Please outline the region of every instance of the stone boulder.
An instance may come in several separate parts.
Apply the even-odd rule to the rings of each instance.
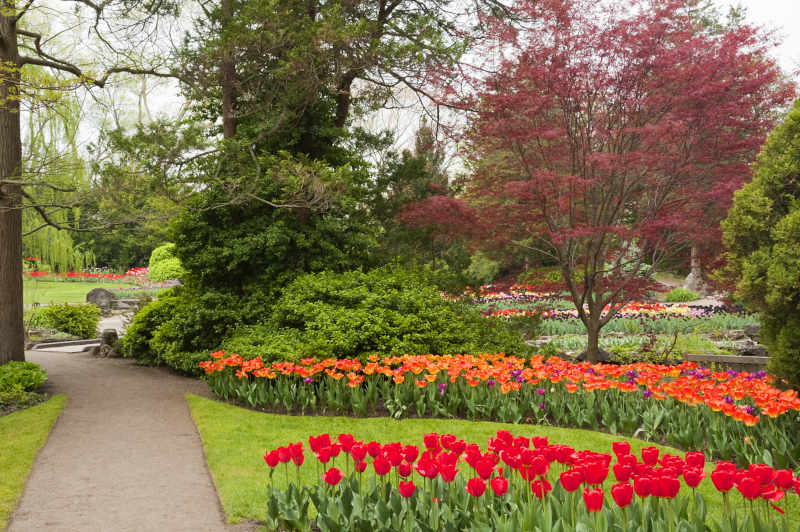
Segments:
[[[86,295],[86,301],[99,307],[104,314],[110,311],[114,300],[115,299],[113,293],[103,288],[94,288]]]

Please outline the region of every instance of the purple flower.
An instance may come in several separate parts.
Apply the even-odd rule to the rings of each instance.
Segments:
[[[723,398],[724,402],[728,403],[729,404],[733,404],[734,402],[734,400],[730,395],[726,394]]]
[[[304,379],[304,383],[309,383],[313,382],[313,378],[309,376]]]
[[[752,406],[748,405],[745,407],[745,411],[748,415],[752,415],[751,416],[755,414],[755,410]]]
[[[727,371],[730,377],[735,377],[739,375],[739,372],[731,369]]]
[[[653,393],[648,389],[644,389],[646,390],[643,390],[643,397],[647,399],[648,398],[652,397]]]
[[[545,408],[545,404],[544,403],[540,403],[539,405],[539,409],[542,410],[546,409]]]
[[[493,379],[489,379],[487,382],[487,384],[489,387],[493,387],[496,383],[497,382]]]
[[[447,385],[446,383],[440,383],[438,386],[438,387],[440,391],[440,395],[443,396],[445,392]]]
[[[540,387],[541,388],[537,388],[536,393],[537,395],[541,395],[540,396],[545,394],[545,389]]]

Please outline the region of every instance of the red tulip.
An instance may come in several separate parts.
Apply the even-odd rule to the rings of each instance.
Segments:
[[[304,461],[304,455],[302,454],[298,454],[300,455],[292,456],[292,460],[294,464],[298,467],[302,466],[302,465]]]
[[[367,451],[369,455],[373,458],[377,457],[381,453],[382,447],[380,443],[376,441],[372,441],[367,444]]]
[[[593,462],[583,468],[584,477],[586,482],[591,485],[598,485],[603,483],[607,477],[609,472],[608,467],[598,462]]]
[[[399,475],[404,478],[409,476],[412,472],[412,467],[411,463],[407,462],[403,462],[396,468]]]
[[[656,464],[658,462],[658,458],[659,452],[658,448],[653,446],[642,449],[641,453],[642,459],[644,463],[651,466]]]
[[[548,444],[548,436],[533,436],[531,439],[532,445],[533,443],[534,448],[539,449],[546,447]]]
[[[317,458],[321,463],[326,464],[331,459],[332,455],[332,450],[330,446],[328,447],[319,448],[315,454]]]
[[[354,462],[354,470],[359,473],[362,473],[366,468],[367,464],[365,461],[361,460],[361,461]]]
[[[468,493],[474,497],[478,497],[482,496],[486,489],[486,483],[482,478],[474,477],[469,479],[465,488]]]
[[[302,442],[298,442],[289,444],[288,449],[291,457],[294,458],[303,455],[303,447]]]
[[[451,450],[453,445],[457,439],[455,435],[451,434],[443,434],[440,439],[442,447],[446,449]]]
[[[685,457],[685,461],[687,466],[692,468],[702,470],[705,464],[705,455],[700,451],[686,453]]]
[[[436,463],[429,459],[422,457],[413,467],[421,476],[432,479],[436,477],[439,472]]]
[[[635,476],[634,479],[634,490],[637,496],[644,498],[650,495],[653,491],[653,482],[650,477],[639,476]]]
[[[287,463],[291,460],[291,455],[288,447],[280,447],[277,449],[279,461],[282,463]]]
[[[631,447],[629,442],[623,442],[612,442],[612,449],[618,460],[621,458],[619,457],[630,454]]]
[[[513,441],[513,445],[514,447],[523,448],[529,448],[530,446],[530,439],[526,437],[522,436],[516,436]]]
[[[773,468],[765,464],[750,464],[748,470],[752,476],[759,480],[760,484],[764,485],[772,483],[775,473]]]
[[[655,481],[654,485],[658,487],[658,491],[657,495],[663,497],[672,499],[676,497],[681,487],[680,481],[676,477],[668,476],[661,476]]]
[[[336,485],[340,482],[343,477],[342,473],[339,469],[335,468],[331,468],[323,474],[323,478],[326,483],[332,486]]]
[[[415,491],[416,487],[413,481],[400,481],[398,486],[398,490],[403,498],[407,498],[411,497]]]
[[[325,447],[329,447],[331,443],[330,435],[326,433],[315,437],[313,436],[309,436],[309,445],[312,452],[317,453],[321,449]]]
[[[542,476],[547,474],[550,465],[546,458],[540,455],[533,458],[530,464],[533,474],[538,476]]]
[[[431,433],[429,434],[424,434],[423,438],[423,442],[426,448],[430,450],[440,450],[439,439],[439,435],[436,433]]]
[[[733,476],[730,470],[716,468],[711,474],[711,480],[718,491],[723,492],[727,492],[731,490],[734,484]]]
[[[604,492],[601,488],[593,489],[585,488],[583,492],[583,498],[588,512],[592,512],[601,511],[603,504]]]
[[[774,482],[776,486],[782,490],[787,490],[791,489],[793,482],[793,475],[791,470],[784,469],[775,471]]]
[[[497,496],[501,496],[505,495],[508,489],[508,479],[502,476],[498,476],[493,478],[490,482],[490,486],[493,491]]]
[[[406,461],[411,462],[415,461],[419,455],[419,447],[412,445],[408,445],[403,448],[403,455]]]
[[[572,469],[568,471],[562,472],[559,478],[561,484],[565,491],[569,492],[573,492],[577,490],[583,482],[583,475],[580,471]]]
[[[403,462],[404,458],[400,451],[396,449],[389,449],[384,453],[384,457],[388,460],[393,467],[397,467]]]
[[[355,442],[355,440],[352,434],[339,434],[338,439],[339,443],[344,451],[348,453],[350,452],[350,450]]]
[[[374,459],[373,463],[373,467],[376,473],[381,476],[388,474],[391,469],[391,465],[389,461],[384,458],[379,456]]]
[[[618,458],[618,462],[629,467],[632,469],[638,464],[638,462],[635,456],[630,454]]]
[[[487,480],[490,478],[494,469],[494,462],[490,459],[483,458],[476,462],[474,467],[476,472],[482,479]]]
[[[760,483],[758,479],[750,476],[744,478],[736,484],[737,490],[741,493],[744,498],[752,500],[758,498],[760,494]]]
[[[359,461],[363,461],[367,454],[367,448],[364,444],[357,443],[352,446],[350,450],[350,454],[354,461],[358,462]]]
[[[541,499],[543,497],[552,490],[552,487],[545,477],[531,482],[531,489],[533,493],[536,497]]]
[[[268,466],[275,468],[279,462],[279,459],[277,450],[273,450],[265,454],[264,459]]]
[[[621,482],[613,485],[611,489],[612,498],[619,507],[625,507],[631,503],[633,494],[634,493],[633,486],[627,482]]]
[[[459,470],[455,465],[449,464],[440,464],[439,473],[442,479],[446,482],[452,482]]]
[[[693,469],[686,469],[683,474],[684,480],[689,488],[696,488],[706,475],[701,469]]]
[[[618,482],[626,482],[631,478],[632,470],[630,466],[618,462],[618,463],[613,466],[613,470],[615,478]]]

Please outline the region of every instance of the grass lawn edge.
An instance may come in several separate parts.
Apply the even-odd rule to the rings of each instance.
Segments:
[[[0,477],[0,530],[5,530],[12,514],[22,494],[33,464],[39,451],[45,444],[51,431],[67,402],[67,396],[59,394],[42,403],[0,417],[0,439],[3,443],[3,450],[0,454],[0,469],[3,473]]]

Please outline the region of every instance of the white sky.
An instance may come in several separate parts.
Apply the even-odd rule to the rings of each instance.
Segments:
[[[773,52],[783,69],[789,72],[795,72],[800,70],[800,0],[715,0],[715,3],[726,11],[729,6],[740,5],[747,9],[746,19],[750,22],[770,30],[777,30],[783,44]]]

